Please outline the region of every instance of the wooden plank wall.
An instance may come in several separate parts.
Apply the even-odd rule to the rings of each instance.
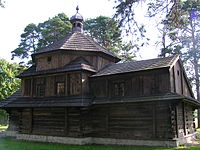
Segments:
[[[98,137],[123,138],[136,139],[166,139],[174,137],[171,126],[171,119],[170,114],[169,103],[165,102],[157,103],[150,102],[146,103],[123,104],[103,105],[97,105],[92,108],[92,118],[93,136]]]
[[[63,136],[64,134],[64,124],[65,122],[64,117],[65,113],[64,112],[64,108],[34,108],[33,110],[33,114],[32,133],[34,134],[51,135],[56,135]]]
[[[23,109],[19,111],[13,110],[10,114],[10,130],[16,130],[22,133],[29,134],[46,135],[57,136],[80,137],[101,137],[112,138],[135,139],[172,139],[176,137],[181,137],[185,135],[190,134],[194,132],[193,119],[193,109],[190,105],[182,103],[176,104],[169,102],[163,102],[150,102],[122,104],[95,105],[90,108],[86,107],[52,108],[29,108]]]
[[[39,71],[53,69],[59,68],[64,66],[79,57],[83,57],[86,60],[93,66],[98,69],[98,70],[111,63],[114,63],[114,60],[109,60],[111,59],[100,56],[97,56],[93,54],[89,53],[80,53],[76,52],[72,53],[58,52],[54,52],[46,54],[41,54],[37,56],[36,57],[36,65],[37,63],[36,70]],[[48,57],[51,57],[51,61],[48,61]]]
[[[108,76],[104,77],[94,78],[90,78],[91,84],[91,90],[95,97],[96,97],[95,100],[98,101],[102,101],[114,100],[113,95],[114,83],[119,82],[124,82],[125,86],[125,94],[123,98],[129,97],[139,97],[146,96],[159,95],[165,93],[169,93],[170,91],[170,81],[169,74],[168,70],[162,69],[158,70],[150,71],[135,73],[134,73],[119,75]]]
[[[193,107],[190,105],[183,102],[181,102],[177,105],[176,110],[177,108],[177,123],[178,133],[178,137],[181,137],[186,135],[191,134],[194,132],[195,132],[194,119],[194,114],[193,116],[194,111]]]
[[[28,134],[44,135],[59,136],[79,137],[89,135],[91,131],[91,124],[88,116],[90,114],[87,108],[69,107],[71,108],[30,108],[22,109],[19,111],[15,111],[15,110],[10,113],[10,120],[9,125],[10,130],[14,131],[18,131],[19,133]]]
[[[71,92],[69,91],[76,91],[71,94],[71,95],[88,94],[90,93],[89,88],[89,83],[88,76],[92,75],[91,74],[87,72],[83,72],[78,71],[74,72],[62,73],[57,74],[42,76],[38,76],[31,78],[26,78],[22,79],[22,95],[24,96],[28,96],[37,97],[36,84],[37,80],[41,78],[44,78],[45,80],[45,96],[56,96],[56,83],[59,82],[55,79],[59,77],[63,78],[62,81],[58,81],[60,82],[64,82],[65,84],[65,94],[64,96],[70,95]],[[26,80],[30,80],[30,84],[28,84],[29,88],[27,88],[27,84],[24,84]],[[70,86],[73,85],[74,85],[74,87]],[[28,90],[29,92],[26,91]],[[31,88],[31,92],[30,90]],[[71,77],[73,78],[70,78]]]
[[[14,110],[8,111],[9,115],[9,125],[8,130],[11,131],[19,131],[19,127],[20,121],[19,123],[20,118],[20,114],[21,115],[19,111],[16,109],[12,109]]]

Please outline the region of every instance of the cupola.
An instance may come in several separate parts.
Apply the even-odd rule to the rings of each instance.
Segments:
[[[83,32],[83,17],[79,14],[78,10],[79,12],[79,8],[77,5],[76,10],[77,11],[75,15],[70,18],[70,22],[72,23],[72,32]]]

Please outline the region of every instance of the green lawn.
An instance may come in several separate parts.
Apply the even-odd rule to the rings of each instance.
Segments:
[[[81,146],[56,144],[40,143],[32,142],[18,141],[14,139],[8,138],[0,138],[0,150],[178,150],[200,150],[200,147],[181,148],[161,148],[143,147],[137,147],[129,146],[131,147],[125,146],[109,146],[91,145],[87,145]]]

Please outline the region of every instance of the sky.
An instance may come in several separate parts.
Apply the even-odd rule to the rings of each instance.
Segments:
[[[82,16],[86,19],[90,18],[94,18],[101,15],[111,17],[114,15],[115,11],[113,8],[114,4],[114,0],[13,0],[5,0],[5,8],[0,8],[0,58],[3,58],[10,62],[19,62],[19,59],[15,59],[11,61],[11,51],[17,48],[20,42],[20,36],[23,32],[24,29],[28,24],[33,23],[37,24],[45,21],[53,17],[59,13],[65,13],[69,17],[73,16],[76,12],[76,6],[79,5],[79,11]],[[150,38],[150,42],[149,46],[143,47],[138,58],[139,59],[145,59],[156,58],[158,54],[158,49],[157,51],[154,45],[156,36],[154,29],[156,27],[152,26],[148,26],[148,37]],[[141,21],[145,20],[145,23],[148,24],[152,21],[146,21],[143,17]]]

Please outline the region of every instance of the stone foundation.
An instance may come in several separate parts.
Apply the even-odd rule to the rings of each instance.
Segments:
[[[19,133],[8,131],[5,132],[1,134],[4,136],[14,137],[18,140],[32,141],[39,142],[57,143],[64,144],[71,144],[80,145],[93,144],[112,145],[117,145],[136,146],[144,146],[163,147],[176,147],[183,144],[190,143],[195,137],[197,133],[192,134],[184,137],[178,138],[171,140],[139,140],[123,139],[103,138],[99,138],[89,137],[83,138],[63,137],[48,136],[38,135],[18,134]]]

